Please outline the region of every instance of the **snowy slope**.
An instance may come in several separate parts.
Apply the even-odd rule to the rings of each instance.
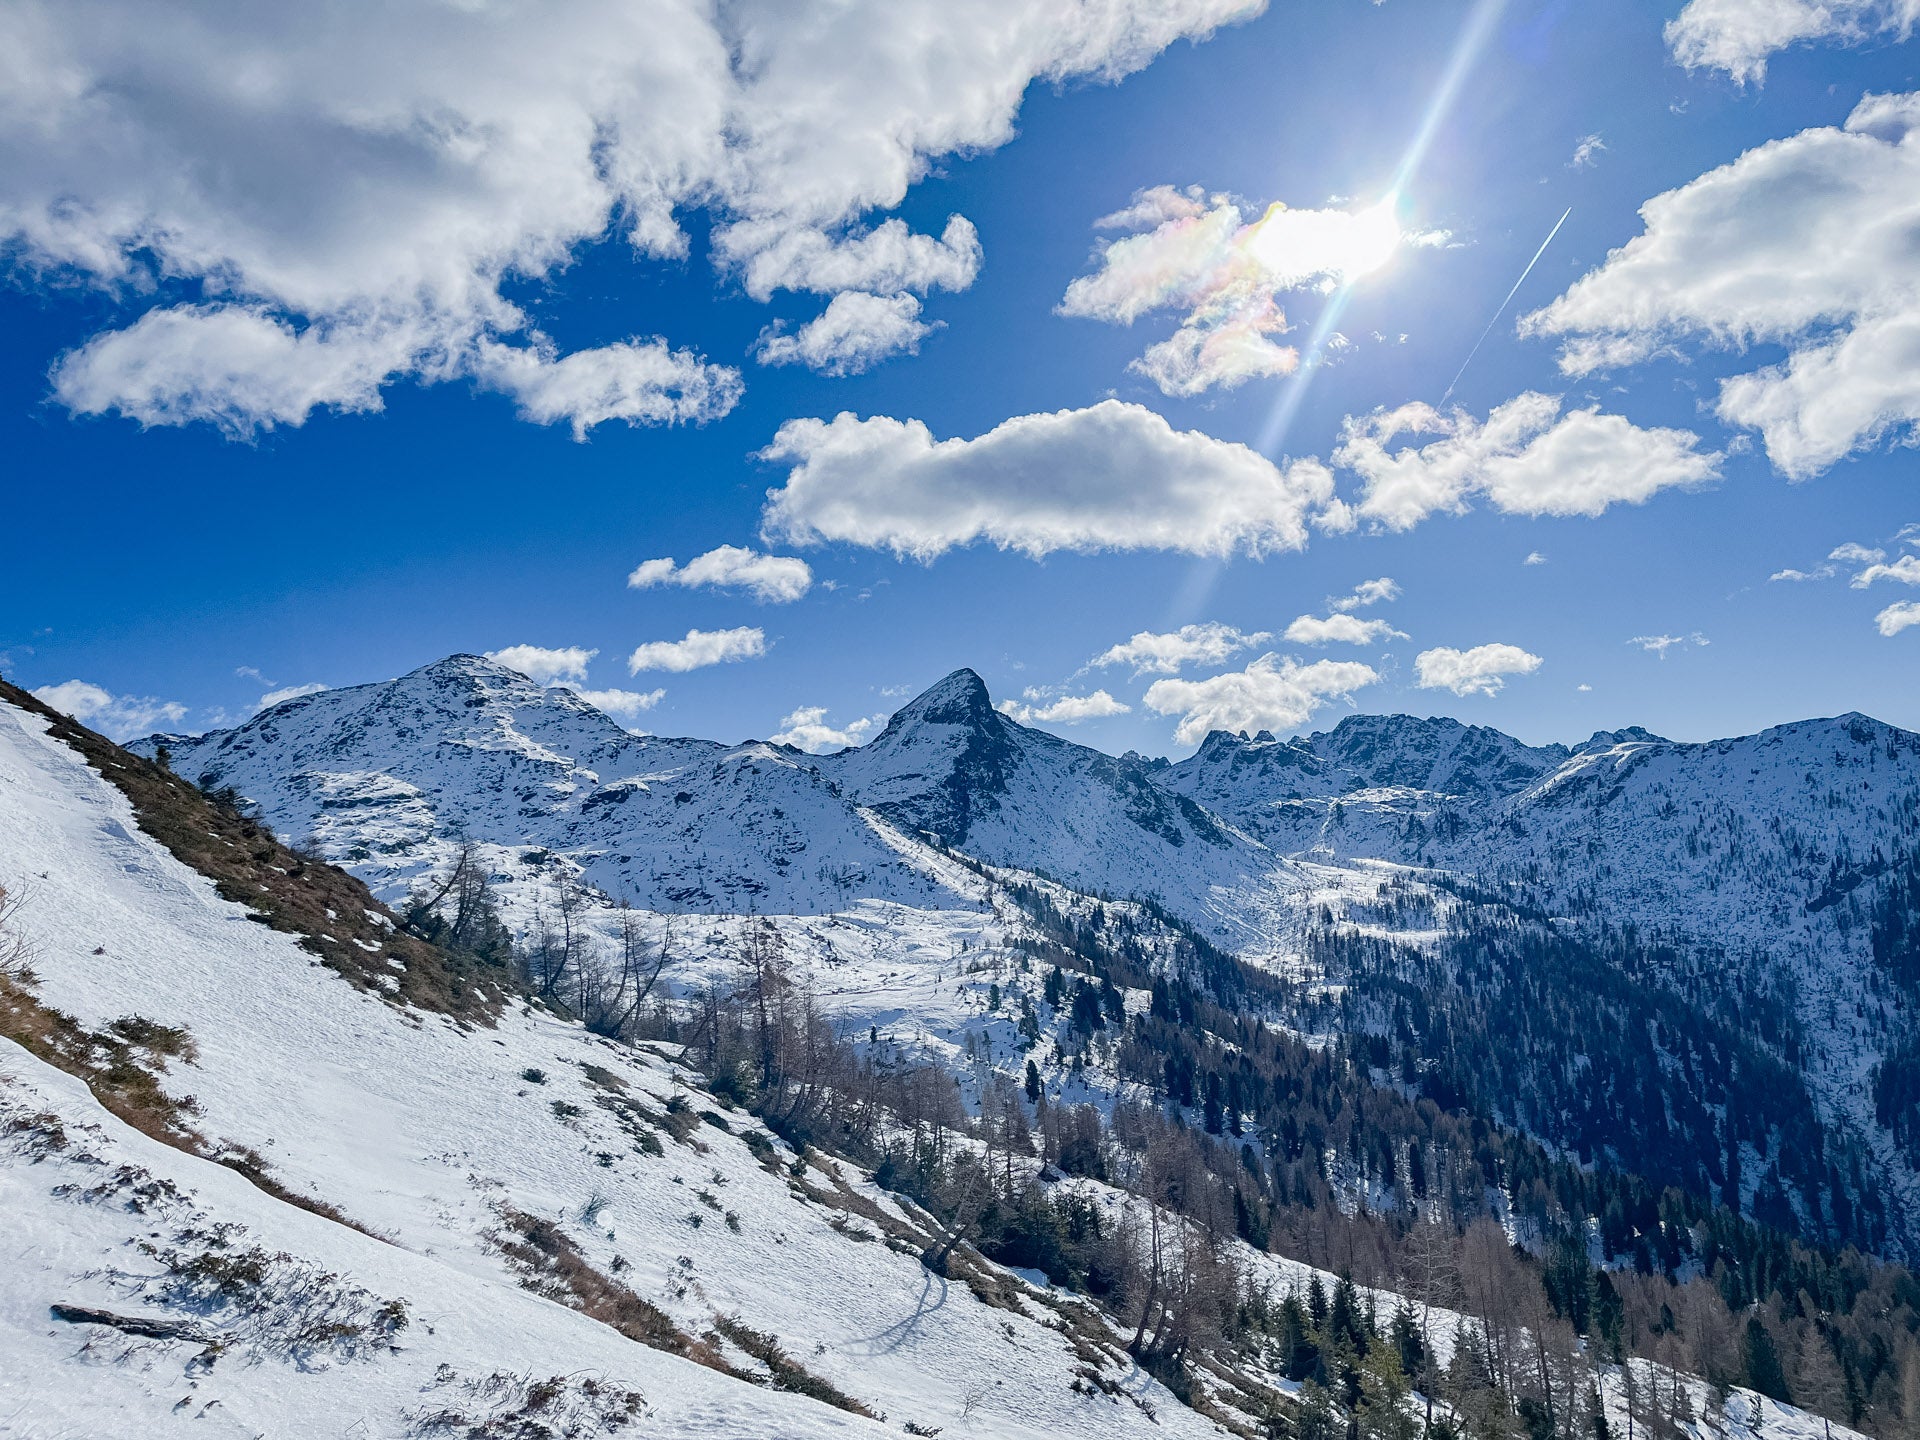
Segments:
[[[979,1415],[998,1435],[1094,1434],[1143,1423],[1123,1400],[1071,1389],[1080,1361],[1044,1300],[1004,1311],[926,1273],[913,1246],[876,1244],[875,1223],[801,1194],[787,1151],[740,1111],[673,1133],[669,1108],[721,1112],[662,1056],[620,1048],[545,1015],[513,1010],[488,1031],[401,1009],[348,986],[287,936],[259,927],[137,829],[125,799],[26,713],[0,705],[0,873],[31,889],[20,924],[36,947],[43,999],[94,1027],[129,1013],[189,1030],[199,1057],[168,1080],[199,1103],[195,1123],[211,1141],[253,1146],[287,1187],[330,1203],[398,1248],[326,1229],[331,1244],[217,1167],[142,1145],[8,1045],[7,1071],[30,1092],[18,1104],[99,1125],[104,1139],[194,1193],[213,1223],[231,1220],[383,1298],[397,1298],[438,1331],[458,1317],[455,1370],[482,1378],[498,1369],[546,1373],[554,1347],[586,1322],[556,1312],[551,1346],[525,1314],[554,1309],[517,1293],[497,1238],[509,1210],[556,1222],[586,1257],[700,1336],[725,1315],[773,1336],[809,1370],[897,1424],[953,1425],[979,1376],[996,1381]],[[597,1338],[556,1374],[595,1364],[662,1407],[649,1435],[861,1433],[854,1417],[712,1374],[612,1339]],[[58,1170],[21,1169],[12,1155],[6,1185],[46,1238],[32,1265],[0,1277],[8,1347],[48,1330],[48,1303],[104,1303],[94,1271],[150,1225],[111,1208],[70,1213]],[[339,1434],[338,1391],[264,1364],[222,1376],[270,1434]],[[32,1342],[50,1367],[34,1386],[78,1417],[89,1413],[92,1363],[64,1330]],[[857,1176],[819,1161],[803,1181],[909,1233],[919,1221]],[[1156,1435],[1214,1433],[1148,1377],[1112,1358],[1106,1378],[1157,1409]],[[154,1410],[177,1389],[186,1357],[169,1350],[130,1369]],[[443,1352],[413,1338],[421,1357],[385,1371],[387,1416]],[[723,1343],[724,1357],[748,1372],[755,1362]]]

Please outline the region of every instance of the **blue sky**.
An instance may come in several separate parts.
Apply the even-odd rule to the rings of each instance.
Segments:
[[[594,2],[563,8],[530,48],[519,6],[479,7],[494,29],[444,36],[438,7],[375,25],[346,2],[240,36],[197,23],[198,8],[84,0],[41,28],[28,61],[89,84],[0,111],[0,219],[14,264],[0,303],[0,453],[7,455],[7,564],[0,572],[0,668],[114,730],[237,722],[273,690],[386,678],[453,651],[584,650],[529,660],[656,732],[831,741],[957,665],[1085,743],[1177,755],[1210,725],[1321,729],[1353,710],[1453,714],[1540,742],[1630,724],[1698,739],[1851,708],[1920,728],[1920,538],[1912,418],[1920,413],[1920,216],[1920,63],[1909,0],[1828,5],[1783,37],[1745,0],[1650,3],[1082,3],[1036,40],[1002,6],[834,5],[855,40],[822,38],[745,5],[723,35],[698,5],[629,6],[660,26],[621,33]],[[636,566],[730,546],[805,561],[799,599],[757,599],[749,586],[628,585]],[[831,303],[852,327],[814,363],[767,364]],[[371,66],[367,54],[443,48],[477,78]],[[1568,217],[1449,396],[1448,384],[1561,214]],[[1338,334],[1325,365],[1296,364],[1319,332]],[[1164,343],[1213,345],[1198,371]]]

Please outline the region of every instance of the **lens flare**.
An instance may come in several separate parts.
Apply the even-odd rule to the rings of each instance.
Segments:
[[[1296,210],[1276,203],[1255,226],[1245,242],[1246,252],[1275,287],[1288,288],[1318,279],[1339,287],[1379,270],[1391,260],[1404,238],[1397,216],[1397,197],[1391,195],[1370,208],[1355,212],[1335,210]]]
[[[1340,264],[1339,273],[1342,281],[1349,281],[1378,271],[1392,259],[1404,237],[1397,217],[1396,198],[1390,196],[1374,206],[1355,215],[1350,229],[1347,252]]]

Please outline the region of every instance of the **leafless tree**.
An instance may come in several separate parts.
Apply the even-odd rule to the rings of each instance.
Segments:
[[[17,889],[11,891],[0,884],[0,980],[17,984],[31,984],[34,980],[31,964],[35,953],[33,945],[17,926],[17,917],[29,898],[26,893]]]

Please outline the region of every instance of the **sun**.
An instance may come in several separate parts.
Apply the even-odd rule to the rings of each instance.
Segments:
[[[1390,195],[1370,208],[1353,214],[1347,232],[1344,253],[1338,261],[1339,278],[1346,283],[1376,272],[1388,264],[1400,247],[1403,235],[1397,216],[1397,196]]]
[[[1398,218],[1399,195],[1394,192],[1364,210],[1294,209],[1280,203],[1273,204],[1244,241],[1247,256],[1263,268],[1266,276],[1277,289],[1313,285],[1326,289],[1344,287],[1387,266],[1405,239]]]

